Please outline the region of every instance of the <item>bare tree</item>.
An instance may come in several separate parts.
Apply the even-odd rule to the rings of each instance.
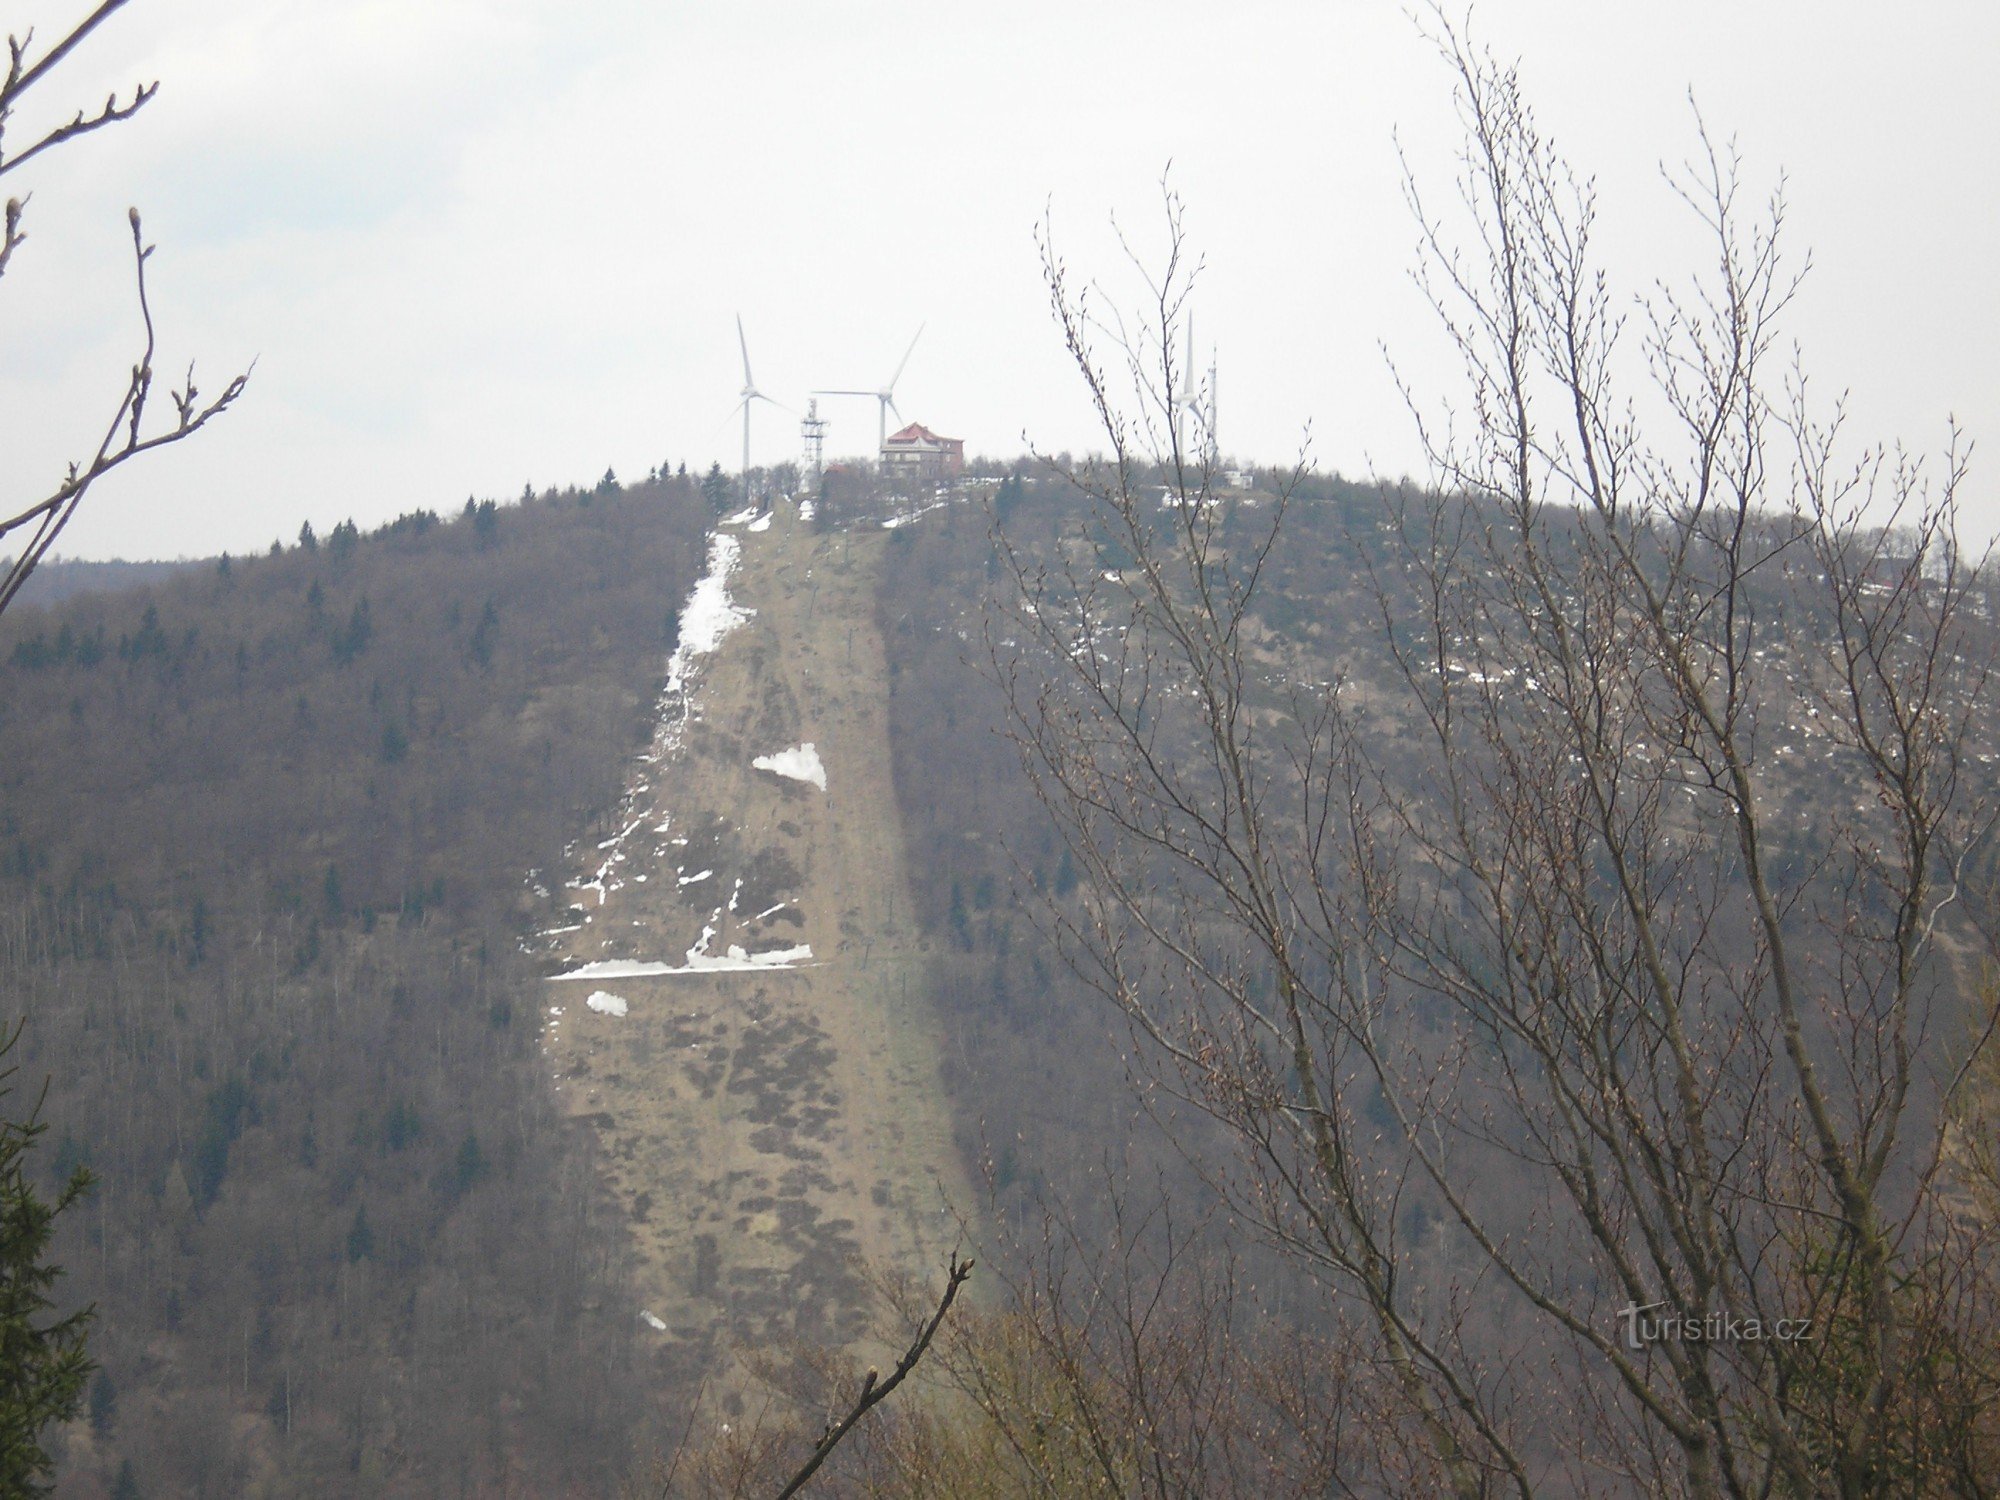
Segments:
[[[1991,1247],[1956,1209],[1943,1146],[1968,1050],[1949,1043],[1982,1015],[1968,977],[1981,927],[1956,916],[1993,811],[1973,758],[1992,643],[1953,524],[1965,453],[1956,436],[1936,475],[1892,452],[1843,459],[1839,420],[1817,421],[1779,333],[1798,279],[1782,252],[1783,199],[1746,210],[1735,157],[1707,139],[1674,184],[1711,239],[1711,271],[1626,313],[1593,256],[1594,198],[1539,133],[1516,76],[1437,18],[1466,133],[1456,231],[1409,188],[1425,247],[1418,275],[1464,365],[1463,404],[1441,409],[1410,392],[1436,484],[1392,497],[1350,546],[1376,639],[1320,688],[1288,687],[1265,644],[1260,590],[1297,526],[1292,488],[1252,513],[1222,493],[1176,422],[1174,328],[1191,277],[1177,199],[1168,193],[1170,253],[1136,323],[1106,322],[1045,242],[1051,305],[1102,422],[1110,454],[1073,475],[1093,514],[1054,561],[1004,544],[1019,588],[1014,618],[993,632],[1023,754],[1086,877],[1081,903],[1049,905],[1057,940],[1148,1040],[1157,1082],[1223,1123],[1241,1150],[1213,1186],[1311,1277],[1455,1493],[1986,1494],[1993,1492]]]
[[[962,1319],[941,1346],[938,1363],[979,1420],[953,1425],[961,1447],[987,1442],[976,1468],[994,1493],[1147,1497],[1256,1497],[1340,1494],[1350,1472],[1390,1476],[1398,1494],[1435,1492],[1437,1465],[1400,1447],[1394,1415],[1362,1405],[1373,1392],[1354,1376],[1352,1349],[1272,1316],[1253,1265],[1231,1245],[1219,1204],[1196,1204],[1192,1220],[1182,1221],[1164,1180],[1150,1196],[1136,1185],[1126,1167],[1108,1160],[1080,1181],[1077,1197],[1091,1200],[1086,1224],[1073,1203],[1053,1194],[1015,1231],[1000,1214],[987,1216],[1002,1270],[999,1310]]]
[[[248,372],[231,377],[219,394],[203,403],[190,365],[183,384],[166,392],[174,413],[167,423],[148,426],[147,409],[153,395],[156,337],[146,281],[146,264],[154,249],[145,242],[138,209],[129,210],[138,308],[143,334],[142,350],[98,444],[90,456],[70,462],[60,483],[50,492],[0,518],[0,542],[19,532],[19,549],[0,575],[0,611],[13,601],[30,572],[48,552],[96,480],[128,460],[191,435],[232,403],[244,388]],[[20,150],[5,150],[5,131],[18,107],[97,27],[128,0],[105,0],[45,51],[35,53],[32,32],[8,38],[9,60],[4,80],[0,80],[0,178],[82,135],[129,119],[157,94],[158,83],[139,84],[123,101],[114,92],[95,114],[80,110],[70,121],[51,127]],[[0,277],[28,235],[22,227],[27,200],[9,196],[0,225]]]

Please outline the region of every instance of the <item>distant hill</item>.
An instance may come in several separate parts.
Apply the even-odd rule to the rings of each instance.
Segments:
[[[17,600],[23,604],[51,604],[80,593],[115,592],[162,581],[177,573],[202,564],[185,560],[163,561],[93,561],[58,559],[41,562],[23,585]]]

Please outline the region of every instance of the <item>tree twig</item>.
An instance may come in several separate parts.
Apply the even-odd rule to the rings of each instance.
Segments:
[[[969,1258],[961,1261],[954,1255],[948,1265],[948,1280],[937,1307],[887,1379],[877,1384],[877,1370],[870,1368],[853,1405],[841,1420],[829,1423],[806,1462],[780,1492],[776,1500],[788,1500],[800,1492],[828,1456],[870,1410],[885,1399],[911,1373],[922,1358],[947,1315],[962,1285],[969,1278],[975,1262]]]
[[[139,214],[135,208],[129,212],[139,307],[145,338],[144,349],[96,453],[87,463],[73,462],[61,484],[50,495],[9,517],[0,517],[0,539],[21,528],[33,527],[20,554],[10,563],[0,563],[0,611],[4,611],[71,518],[95,480],[134,457],[190,436],[235,402],[247,383],[249,370],[231,377],[220,394],[201,405],[191,366],[184,385],[168,393],[177,413],[173,425],[146,436],[140,428],[154,380],[155,334],[146,281],[146,265],[153,248],[145,243]]]

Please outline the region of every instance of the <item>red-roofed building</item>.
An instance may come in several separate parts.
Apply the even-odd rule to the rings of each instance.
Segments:
[[[963,439],[943,437],[915,422],[884,439],[880,454],[881,467],[885,477],[924,479],[953,478],[964,471]]]

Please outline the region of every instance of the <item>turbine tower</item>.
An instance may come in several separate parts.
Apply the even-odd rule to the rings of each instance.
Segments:
[[[774,405],[782,405],[756,388],[751,370],[740,312],[736,317],[744,374],[740,408],[743,420],[743,451],[741,472],[745,504],[750,503],[750,409],[753,401],[762,400]]]
[[[1171,396],[1172,418],[1175,443],[1184,462],[1190,455],[1190,451],[1199,436],[1200,416],[1193,371],[1195,356],[1193,316],[1191,310],[1187,318],[1183,364],[1183,386],[1180,394]]]
[[[872,397],[878,400],[878,457],[886,439],[886,418],[889,411],[895,410],[900,422],[901,414],[893,400],[893,391],[927,324],[921,324],[894,373],[883,386],[870,390],[820,390],[813,394]]]
[[[1197,388],[1195,381],[1196,350],[1193,315],[1190,311],[1186,324],[1182,390],[1170,398],[1174,434],[1183,462],[1198,462],[1212,471],[1220,464],[1216,422],[1217,356],[1213,344],[1204,386]]]

